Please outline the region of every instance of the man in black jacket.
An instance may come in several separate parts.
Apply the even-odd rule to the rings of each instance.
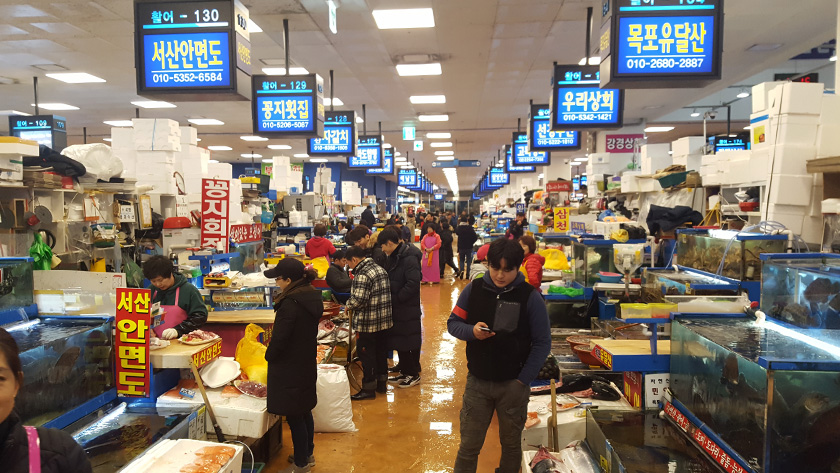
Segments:
[[[440,273],[440,277],[443,278],[446,266],[452,267],[453,271],[453,276],[458,274],[460,270],[458,268],[454,263],[453,242],[453,232],[445,218],[440,224],[440,228],[439,235],[441,239],[441,245],[439,257]]]
[[[389,275],[391,291],[393,326],[389,333],[389,349],[396,349],[399,355],[398,376],[389,378],[389,382],[396,383],[399,388],[408,388],[420,383],[420,351],[422,343],[422,313],[420,303],[421,262],[422,254],[415,246],[403,243],[395,227],[388,227],[379,234],[378,241],[388,258],[387,269]]]
[[[513,240],[516,241],[524,235],[525,228],[528,224],[525,218],[525,212],[517,212],[515,221],[510,223],[509,230],[508,229],[509,234],[513,236]]]
[[[469,224],[468,217],[464,213],[458,226],[455,231],[458,238],[459,267],[461,268],[460,278],[470,280],[470,270],[472,259],[473,247],[478,239],[478,236],[473,227]]]
[[[326,280],[327,284],[334,293],[346,294],[341,296],[336,295],[336,299],[341,303],[345,303],[349,297],[352,281],[345,269],[346,265],[345,254],[343,250],[338,250],[333,254],[331,263],[326,274]]]
[[[364,224],[366,226],[370,229],[372,229],[375,223],[375,217],[372,211],[372,206],[368,205],[366,209],[363,212],[360,219],[360,223]]]

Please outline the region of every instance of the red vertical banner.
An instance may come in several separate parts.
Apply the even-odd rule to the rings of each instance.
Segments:
[[[219,242],[223,242],[223,252],[228,252],[230,182],[228,180],[202,179],[201,247],[211,246],[216,248]]]
[[[149,349],[151,333],[150,328],[150,289],[117,288],[116,331],[116,359],[117,393],[119,397],[150,397],[150,372]]]

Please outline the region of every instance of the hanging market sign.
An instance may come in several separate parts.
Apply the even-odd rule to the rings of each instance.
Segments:
[[[24,116],[14,115],[9,117],[9,127],[10,135],[23,139],[34,141],[41,145],[60,151],[67,147],[66,118],[54,115]]]
[[[325,112],[323,102],[323,79],[315,73],[306,75],[256,75],[252,77],[253,87],[252,108],[253,132],[261,136],[279,138],[322,138],[324,133]]]
[[[644,134],[606,134],[606,153],[634,153],[636,141],[644,139]]]
[[[417,181],[417,174],[415,170],[406,170],[404,169],[399,171],[398,176],[398,181],[399,185],[406,188],[410,188],[416,185]]]
[[[221,242],[222,252],[226,253],[228,249],[229,209],[229,201],[230,193],[229,180],[202,179],[201,247],[219,248]]]
[[[382,141],[381,136],[373,135],[359,136],[357,147],[357,153],[353,156],[347,158],[347,166],[352,169],[361,168],[379,168],[383,167],[382,156],[383,158]]]
[[[392,175],[394,172],[394,155],[393,157],[394,149],[390,147],[388,148],[383,148],[383,164],[381,168],[374,168],[366,169],[365,172],[367,174],[388,175]]]
[[[672,88],[701,87],[721,79],[723,17],[723,0],[657,0],[641,2],[637,0],[613,0],[613,9],[608,21],[610,43],[603,55],[600,67],[604,86],[620,86],[624,88]]]
[[[503,168],[492,167],[489,174],[490,182],[493,185],[499,185],[501,186],[510,184],[510,175],[504,171]]]
[[[552,131],[551,126],[550,114],[551,109],[547,103],[542,105],[531,105],[531,110],[528,129],[528,151],[533,152],[543,151],[544,152],[577,150],[581,149],[581,135],[579,131]]]
[[[324,115],[323,138],[314,138],[307,140],[307,154],[321,156],[353,156],[356,152],[356,144],[358,139],[355,118],[355,111],[326,111]]]
[[[624,91],[617,89],[600,89],[600,73],[598,66],[556,65],[554,69],[553,88],[550,105],[551,111],[551,130],[586,129],[600,129],[621,128],[623,123]]]
[[[116,353],[116,386],[118,396],[146,398],[150,396],[150,353],[151,325],[150,289],[116,288],[116,294],[117,306],[115,319],[117,336],[115,341]]]
[[[513,161],[512,150],[512,145],[505,145],[505,171],[509,173],[519,173],[536,172],[536,167],[531,165],[523,166],[515,165]]]
[[[165,96],[169,99],[182,100],[220,100],[220,94],[229,94],[238,100],[250,98],[251,48],[247,29],[248,11],[239,1],[222,0],[214,1],[134,1],[135,47],[135,60],[138,96]]]
[[[528,136],[526,132],[514,132],[512,135],[512,145],[513,161],[515,165],[528,166],[542,166],[550,164],[550,153],[541,151],[529,152],[529,147]]]

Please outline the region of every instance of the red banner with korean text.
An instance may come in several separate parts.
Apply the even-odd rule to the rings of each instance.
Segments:
[[[150,372],[149,349],[151,333],[150,320],[150,289],[122,288],[117,288],[116,329],[116,368],[117,394],[121,397],[150,397]]]
[[[221,241],[223,253],[228,251],[229,215],[230,182],[226,180],[210,179],[202,179],[201,247],[209,247],[218,248]]]
[[[573,188],[573,185],[571,181],[551,181],[546,183],[546,191],[550,193],[572,192]]]
[[[262,240],[262,224],[257,223],[253,224],[230,225],[230,239],[237,243],[257,242]]]

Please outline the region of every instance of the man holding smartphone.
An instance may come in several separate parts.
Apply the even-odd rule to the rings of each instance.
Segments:
[[[462,403],[460,432],[461,441],[453,473],[476,473],[478,456],[485,440],[487,430],[495,410],[499,423],[499,431],[502,453],[497,473],[518,473],[522,457],[521,434],[525,423],[530,392],[530,383],[536,378],[550,351],[551,342],[549,321],[544,300],[525,279],[519,269],[525,253],[515,240],[499,239],[491,244],[487,253],[489,269],[482,278],[474,280],[462,292],[448,320],[448,330],[451,335],[467,342],[466,352],[469,372]]]

